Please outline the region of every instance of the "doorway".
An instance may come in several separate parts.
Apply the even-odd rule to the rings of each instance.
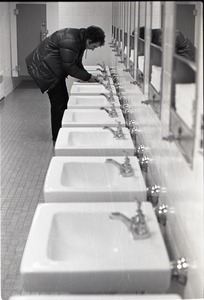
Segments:
[[[18,68],[19,76],[30,77],[27,71],[25,60],[26,57],[40,42],[43,39],[47,36],[46,17],[46,4],[16,4],[17,26],[17,42],[18,64]]]

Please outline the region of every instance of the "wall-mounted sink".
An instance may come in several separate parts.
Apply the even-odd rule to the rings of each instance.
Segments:
[[[97,85],[100,83],[96,82],[91,82],[85,81],[77,80],[73,82],[73,85],[77,85],[81,84],[86,85],[84,84],[89,85]],[[113,80],[110,76],[108,79],[108,80],[103,79],[103,82],[106,86],[109,82],[112,86],[114,85]],[[95,75],[99,75],[103,76],[101,72],[99,71],[90,71],[91,74]]]
[[[57,156],[52,158],[46,175],[44,186],[44,198],[45,202],[99,202],[114,201],[118,202],[123,201],[125,202],[132,201],[135,196],[142,201],[146,201],[146,187],[137,158],[133,156],[129,157],[131,167],[131,172],[123,173],[120,169],[125,163],[124,155],[123,157],[97,157],[83,156],[81,157]],[[112,158],[116,163],[110,161]]]
[[[55,155],[60,156],[65,156],[69,155],[74,156],[124,156],[124,151],[128,152],[130,156],[134,156],[134,145],[127,127],[122,128],[124,133],[125,137],[124,139],[116,139],[111,131],[107,129],[103,129],[102,127],[85,127],[87,128],[79,127],[61,127],[59,131],[55,146]],[[116,130],[116,127],[110,127]]]
[[[70,95],[68,103],[68,107],[69,109],[84,108],[96,108],[105,107],[109,108],[111,107],[111,103],[108,101],[104,95],[90,95],[92,96],[86,95]],[[114,104],[116,108],[120,108],[119,98],[116,96],[114,98]]]
[[[109,113],[103,109],[97,108],[95,109],[66,109],[64,112],[62,120],[62,127],[92,127],[115,126],[117,125],[117,121],[121,122],[121,126],[125,127],[125,120],[121,110],[119,109],[115,109],[117,113],[117,117],[110,117]]]
[[[103,68],[99,65],[85,65],[84,68],[88,71],[97,70],[98,69],[103,70]]]
[[[82,83],[78,84],[73,84],[70,91],[70,94],[98,94],[109,94],[110,92],[109,90],[104,87],[104,85],[100,84],[85,84]],[[111,85],[111,89],[114,95],[116,95],[117,94],[115,89],[114,85]]]
[[[8,300],[144,300],[151,299],[149,300],[157,299],[161,299],[162,300],[167,299],[171,300],[176,299],[182,299],[179,295],[173,294],[156,294],[136,295],[110,295],[105,294],[107,295],[56,295],[58,296],[52,295],[35,295],[17,296],[13,296]]]
[[[89,65],[85,65],[84,67],[88,72],[92,73],[92,71],[99,71],[97,69],[103,70],[103,68],[99,65],[91,65],[93,66]],[[107,66],[105,66],[105,70],[108,76],[112,75],[110,73],[109,67]]]
[[[39,204],[36,210],[31,227],[21,262],[20,271],[23,277],[24,289],[28,293],[73,294],[98,294],[121,293],[162,293],[168,290],[171,278],[171,267],[168,255],[152,205],[148,202],[142,202],[142,208],[150,233],[149,237],[142,239],[134,239],[132,235],[125,224],[119,220],[110,219],[110,214],[114,212],[122,212],[129,218],[136,214],[136,202],[121,203],[117,202],[105,203],[49,203]]]

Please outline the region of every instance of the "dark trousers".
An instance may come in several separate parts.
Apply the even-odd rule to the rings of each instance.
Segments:
[[[51,119],[52,137],[53,141],[56,141],[59,129],[61,128],[61,123],[62,119],[65,109],[67,109],[67,105],[69,97],[66,85],[66,83],[65,79],[63,79],[51,90],[48,94],[50,100],[51,108]]]

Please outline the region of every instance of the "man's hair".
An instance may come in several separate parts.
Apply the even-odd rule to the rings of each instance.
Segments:
[[[99,27],[95,26],[90,26],[86,28],[85,38],[90,40],[92,44],[93,43],[97,43],[99,42],[101,47],[102,46],[105,44],[105,34],[103,30]]]

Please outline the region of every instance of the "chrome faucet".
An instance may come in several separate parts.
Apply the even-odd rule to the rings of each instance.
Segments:
[[[110,109],[109,109],[105,107],[100,107],[100,110],[105,110],[109,115],[109,116],[113,118],[118,117],[118,114],[115,108],[115,106],[113,102]]]
[[[125,139],[125,136],[122,129],[121,123],[120,121],[116,121],[118,122],[117,129],[118,130],[115,130],[108,126],[104,126],[103,129],[107,129],[111,131],[116,139]]]
[[[108,102],[112,103],[115,102],[114,95],[113,97],[113,93],[110,89],[110,93],[109,94],[101,93],[101,95],[102,95],[106,98]]]
[[[111,89],[111,87],[109,79],[107,76],[107,75],[102,74],[101,76],[100,74],[101,79],[100,82],[104,87],[110,91]]]
[[[149,237],[150,237],[150,232],[145,219],[145,215],[143,213],[141,209],[141,206],[142,202],[136,199],[137,205],[136,215],[131,218],[129,218],[123,214],[119,212],[115,212],[111,213],[110,218],[113,219],[122,221],[127,227],[130,232],[131,232],[134,239],[145,239]]]
[[[112,163],[118,167],[120,171],[120,174],[124,177],[129,177],[134,176],[134,171],[130,163],[130,160],[128,156],[126,151],[123,151],[126,153],[126,157],[125,158],[124,163],[120,164],[120,163],[113,159],[106,159],[105,163]]]
[[[106,72],[105,67],[105,62],[103,62],[103,65],[99,63],[96,64],[102,68],[102,70],[99,68],[96,69],[99,70],[103,72]]]

